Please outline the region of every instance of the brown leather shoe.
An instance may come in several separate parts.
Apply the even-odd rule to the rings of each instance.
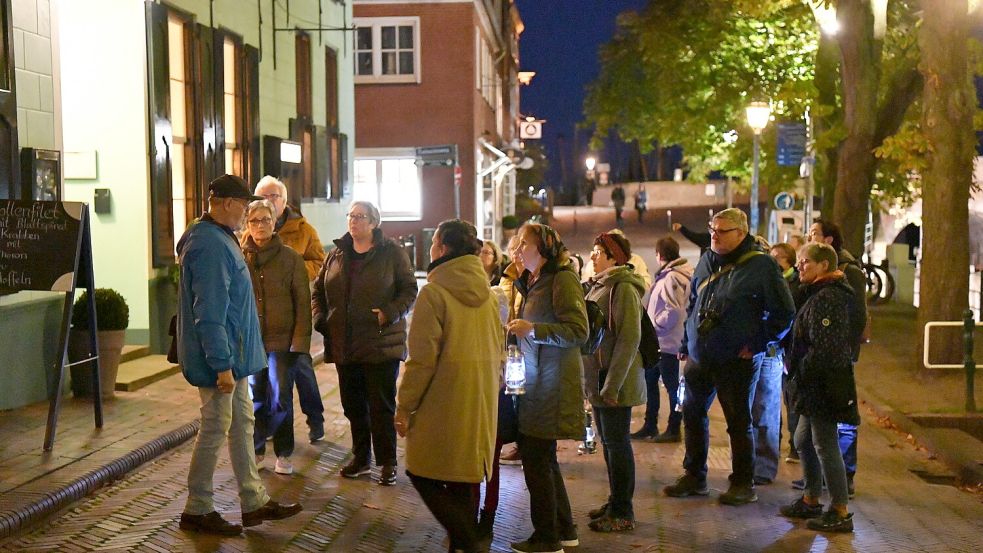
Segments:
[[[243,527],[249,527],[258,525],[267,520],[278,520],[287,518],[297,514],[303,510],[301,504],[280,504],[271,499],[263,506],[253,511],[242,514]]]
[[[229,536],[239,536],[242,532],[242,526],[228,522],[217,512],[213,511],[203,515],[194,515],[186,513],[182,513],[179,525],[180,529],[188,531]]]

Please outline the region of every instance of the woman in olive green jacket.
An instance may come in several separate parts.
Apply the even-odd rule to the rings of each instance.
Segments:
[[[525,479],[530,495],[530,508],[535,531],[531,539],[511,545],[514,551],[558,551],[565,547],[579,544],[565,487],[556,457],[556,440],[561,439],[580,439],[583,433],[582,364],[579,348],[587,337],[588,327],[583,292],[577,274],[569,264],[569,253],[554,230],[544,225],[528,224],[520,229],[521,243],[519,252],[526,270],[514,284],[524,298],[517,318],[509,323],[508,330],[518,338],[526,369],[526,393],[518,399],[519,436],[517,441],[522,459]]]

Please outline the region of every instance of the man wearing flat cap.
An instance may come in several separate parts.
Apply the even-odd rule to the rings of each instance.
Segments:
[[[301,506],[280,504],[270,499],[258,474],[253,448],[254,418],[247,377],[266,368],[266,360],[250,276],[234,232],[242,224],[248,202],[262,198],[252,195],[240,177],[226,174],[209,184],[208,212],[186,230],[177,247],[181,270],[177,322],[178,356],[185,378],[199,389],[201,404],[201,425],[194,448],[188,478],[188,499],[179,525],[184,530],[223,535],[239,535],[242,528],[292,516],[301,511]],[[228,522],[214,509],[213,478],[220,448],[227,437],[233,471],[237,481],[242,513],[242,526]]]

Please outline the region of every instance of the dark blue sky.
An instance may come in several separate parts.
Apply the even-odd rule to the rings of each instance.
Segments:
[[[520,57],[523,70],[537,71],[532,84],[521,89],[521,106],[523,114],[547,120],[544,129],[544,141],[550,159],[551,169],[548,176],[550,183],[557,184],[561,177],[560,164],[565,157],[570,172],[582,172],[589,132],[583,130],[575,131],[575,126],[583,120],[582,109],[586,86],[598,75],[598,48],[613,36],[617,14],[627,10],[641,10],[648,0],[516,0],[518,8],[526,27],[520,39]],[[558,139],[562,136],[567,148],[559,149]],[[575,147],[577,151],[571,156],[570,150]]]

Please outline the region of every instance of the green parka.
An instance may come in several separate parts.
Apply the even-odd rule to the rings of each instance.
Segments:
[[[642,312],[640,297],[644,292],[644,281],[626,265],[612,267],[591,278],[587,284],[586,299],[596,302],[604,314],[609,326],[596,352],[592,355],[584,356],[585,393],[591,403],[600,406],[609,406],[603,399],[616,400],[618,408],[646,404],[646,389],[639,346],[641,335],[640,323]],[[599,376],[603,370],[606,375],[602,386]]]
[[[491,292],[480,260],[475,255],[464,255],[441,263],[431,270],[416,302],[409,330],[409,352],[397,397],[397,413],[408,415],[410,421],[406,439],[406,467],[411,474],[437,480],[476,483],[491,475],[497,426],[499,377],[504,351],[498,300]]]

